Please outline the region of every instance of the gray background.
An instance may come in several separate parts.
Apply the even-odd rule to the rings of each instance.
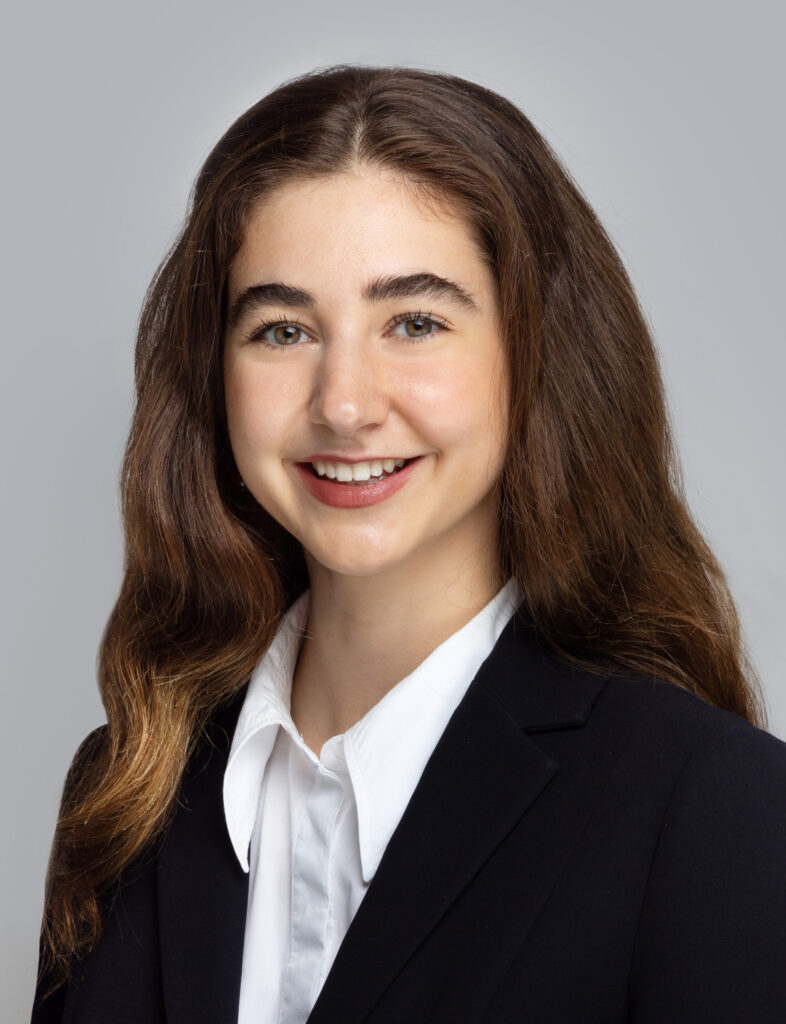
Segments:
[[[781,300],[784,269],[783,17],[775,3],[661,2],[482,2],[312,3],[290,6],[238,2],[48,3],[6,11],[0,58],[2,117],[2,463],[5,483],[2,507],[2,821],[2,1021],[26,1021],[32,993],[45,868],[63,775],[79,740],[104,718],[95,685],[95,652],[119,584],[122,558],[116,478],[131,411],[132,353],[136,319],[145,287],[181,220],[191,180],[213,143],[238,114],[286,77],[333,62],[398,63],[448,71],[479,81],[518,102],[555,147],[604,221],[627,264],[659,343],[692,506],[730,577],[769,700],[772,732],[786,737],[786,693],[781,662],[786,556],[783,540],[784,336]]]

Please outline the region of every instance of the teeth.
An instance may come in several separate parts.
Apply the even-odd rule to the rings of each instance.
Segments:
[[[368,462],[350,463],[319,461],[311,464],[318,476],[336,480],[343,483],[358,482],[366,482],[373,477],[380,478],[386,473],[391,474],[405,465],[405,459],[385,459]]]

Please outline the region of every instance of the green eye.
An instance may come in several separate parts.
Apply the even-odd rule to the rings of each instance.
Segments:
[[[301,328],[291,324],[279,324],[268,328],[264,333],[265,339],[277,346],[286,347],[298,343],[300,336],[304,334]]]
[[[435,325],[432,321],[425,318],[418,318],[405,321],[404,325],[407,335],[411,337],[420,337],[428,335],[432,330]]]
[[[309,333],[297,323],[282,321],[273,321],[262,324],[249,335],[248,340],[261,343],[272,348],[279,348],[296,347],[310,339]]]
[[[414,341],[425,339],[442,331],[448,329],[446,325],[427,314],[415,313],[417,314],[404,314],[394,318],[394,328],[399,337]]]

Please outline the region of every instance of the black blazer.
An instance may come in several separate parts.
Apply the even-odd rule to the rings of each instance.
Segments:
[[[309,1019],[310,1024],[464,1024],[623,1024],[782,1024],[786,1019],[786,744],[668,683],[594,676],[562,667],[545,655],[529,631],[513,620],[504,631],[451,719],[382,858]],[[216,719],[186,774],[181,803],[159,850],[127,874],[96,948],[82,961],[67,989],[36,1005],[32,1024],[236,1024],[248,879],[238,865],[224,823],[221,782],[242,695]]]

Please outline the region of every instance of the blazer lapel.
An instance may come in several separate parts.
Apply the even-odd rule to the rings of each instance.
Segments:
[[[209,1024],[237,1021],[248,887],[248,878],[238,863],[227,832],[223,810],[222,783],[231,741],[245,689],[211,724],[187,771],[178,808],[159,853],[157,879],[162,970],[167,1020],[170,1024]]]
[[[309,1019],[309,1024],[329,1024],[335,1020],[362,1021],[412,954],[557,773],[559,765],[530,739],[525,732],[582,725],[606,679],[572,671],[542,654],[531,631],[514,617],[505,629],[456,710],[431,757],[344,940]],[[521,868],[533,878],[526,905],[518,909],[518,935],[522,935],[539,909],[559,857],[542,857],[542,836],[530,864]]]

